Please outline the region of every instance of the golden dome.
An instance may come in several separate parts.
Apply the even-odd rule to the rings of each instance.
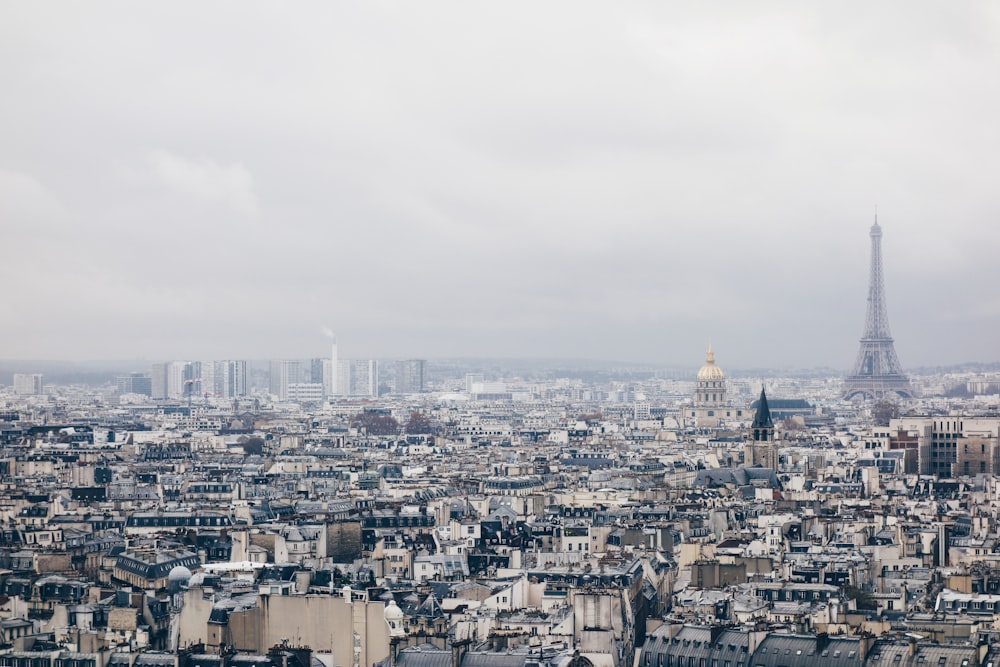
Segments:
[[[714,353],[710,344],[706,356],[706,363],[700,369],[697,374],[697,381],[720,381],[726,379],[722,369],[715,365]]]

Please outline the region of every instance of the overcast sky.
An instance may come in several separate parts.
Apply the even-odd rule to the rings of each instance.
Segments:
[[[864,325],[871,221],[877,204],[883,239],[890,324],[903,367],[1000,359],[1000,6],[994,2],[441,2],[239,2],[4,2],[0,7],[0,358],[123,359],[308,357],[326,353],[325,326],[337,332],[342,357],[568,357],[698,365],[710,340],[722,367],[851,367]]]

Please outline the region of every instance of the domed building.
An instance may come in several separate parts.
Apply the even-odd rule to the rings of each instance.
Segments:
[[[699,407],[720,407],[726,405],[726,388],[725,375],[721,368],[715,364],[715,354],[710,344],[706,354],[706,363],[698,370],[695,397],[695,405]]]
[[[193,575],[190,569],[183,565],[177,565],[170,570],[167,577],[167,589],[169,594],[176,594],[181,590],[188,587]]]
[[[715,362],[715,356],[711,345],[708,346],[705,364],[698,370],[692,407],[687,410],[688,423],[698,428],[717,428],[724,421],[741,421],[748,418],[744,409],[732,407],[727,398],[727,386],[724,372]]]

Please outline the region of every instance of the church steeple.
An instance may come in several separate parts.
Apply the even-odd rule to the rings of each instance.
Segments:
[[[757,408],[752,424],[753,440],[756,442],[768,442],[773,441],[774,427],[766,396],[765,390],[762,386],[762,388]]]

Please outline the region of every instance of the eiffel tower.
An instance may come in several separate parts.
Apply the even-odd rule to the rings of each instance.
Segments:
[[[889,328],[885,299],[881,245],[882,230],[878,223],[876,214],[875,222],[870,230],[871,244],[870,278],[865,329],[860,341],[859,353],[851,375],[845,378],[844,400],[860,396],[869,399],[880,399],[892,394],[907,398],[912,397],[912,390],[907,377],[903,372],[895,351]]]

